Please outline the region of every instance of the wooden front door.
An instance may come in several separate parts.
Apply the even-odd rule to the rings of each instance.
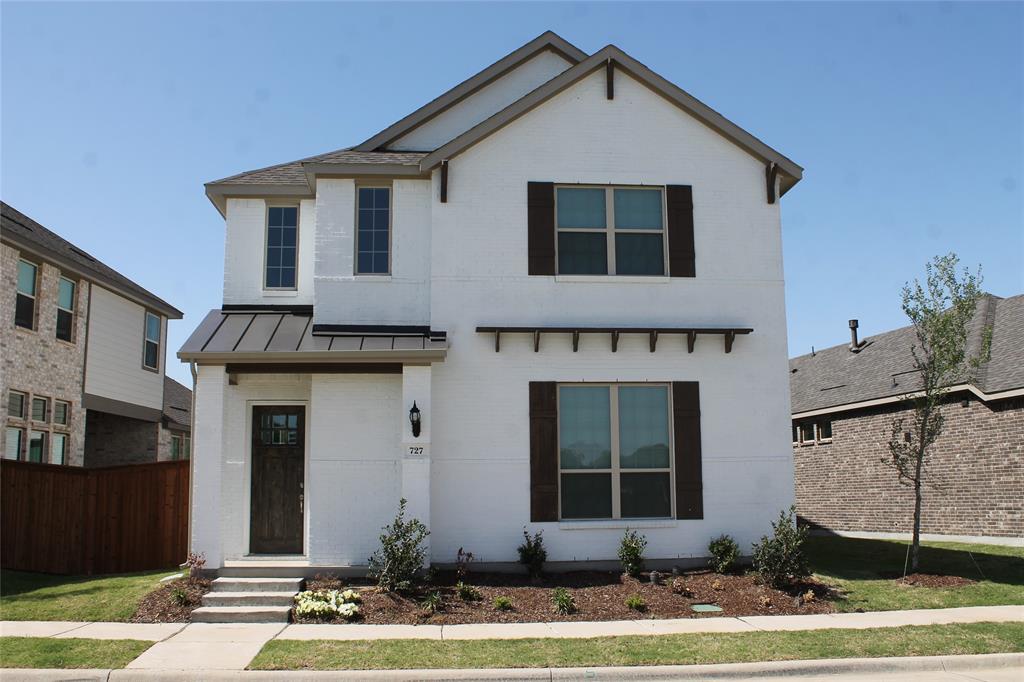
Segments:
[[[304,467],[305,407],[301,406],[253,406],[250,552],[254,554],[303,554]]]

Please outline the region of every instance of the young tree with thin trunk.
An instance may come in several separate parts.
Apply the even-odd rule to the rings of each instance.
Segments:
[[[938,256],[926,265],[926,276],[924,284],[917,280],[904,286],[902,293],[902,309],[911,321],[917,341],[911,348],[914,372],[919,382],[916,391],[903,397],[901,405],[912,414],[894,419],[888,446],[890,457],[882,460],[897,471],[900,482],[914,488],[913,537],[911,551],[911,572],[918,571],[923,487],[927,477],[927,460],[931,449],[942,433],[944,421],[941,406],[951,386],[971,381],[979,364],[988,356],[990,329],[984,329],[982,348],[977,356],[968,357],[968,328],[982,293],[980,267],[975,275],[966,269],[958,270],[959,260],[954,253]]]

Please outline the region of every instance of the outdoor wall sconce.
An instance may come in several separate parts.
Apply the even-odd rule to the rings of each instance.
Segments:
[[[410,424],[413,437],[419,437],[421,429],[421,413],[414,400],[414,403],[409,413]]]

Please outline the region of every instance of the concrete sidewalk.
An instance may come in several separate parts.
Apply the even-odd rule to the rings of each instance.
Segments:
[[[1018,682],[1024,673],[1024,654],[990,654],[989,655],[788,661],[735,664],[576,668],[494,669],[437,669],[358,671],[238,671],[126,670],[4,670],[13,679],[41,682],[70,681],[108,682],[144,680],[151,682],[228,682],[266,680],[312,681],[327,680],[386,682],[403,682],[407,680],[467,682],[583,680],[642,680],[646,682],[677,680],[728,680],[732,682],[749,682],[768,679],[798,682],[950,682]]]

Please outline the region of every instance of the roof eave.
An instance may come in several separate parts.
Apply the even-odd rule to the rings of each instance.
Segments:
[[[222,216],[226,218],[226,199],[231,198],[262,198],[266,197],[277,198],[313,198],[314,194],[308,185],[272,183],[267,184],[249,183],[215,183],[206,183],[205,188],[207,196]]]
[[[413,350],[377,350],[289,351],[275,352],[271,351],[249,352],[200,352],[178,351],[177,356],[182,362],[194,361],[200,364],[220,365],[225,364],[264,364],[269,363],[292,364],[302,364],[314,362],[355,363],[369,362],[416,363],[442,361],[446,358],[447,349]]]

